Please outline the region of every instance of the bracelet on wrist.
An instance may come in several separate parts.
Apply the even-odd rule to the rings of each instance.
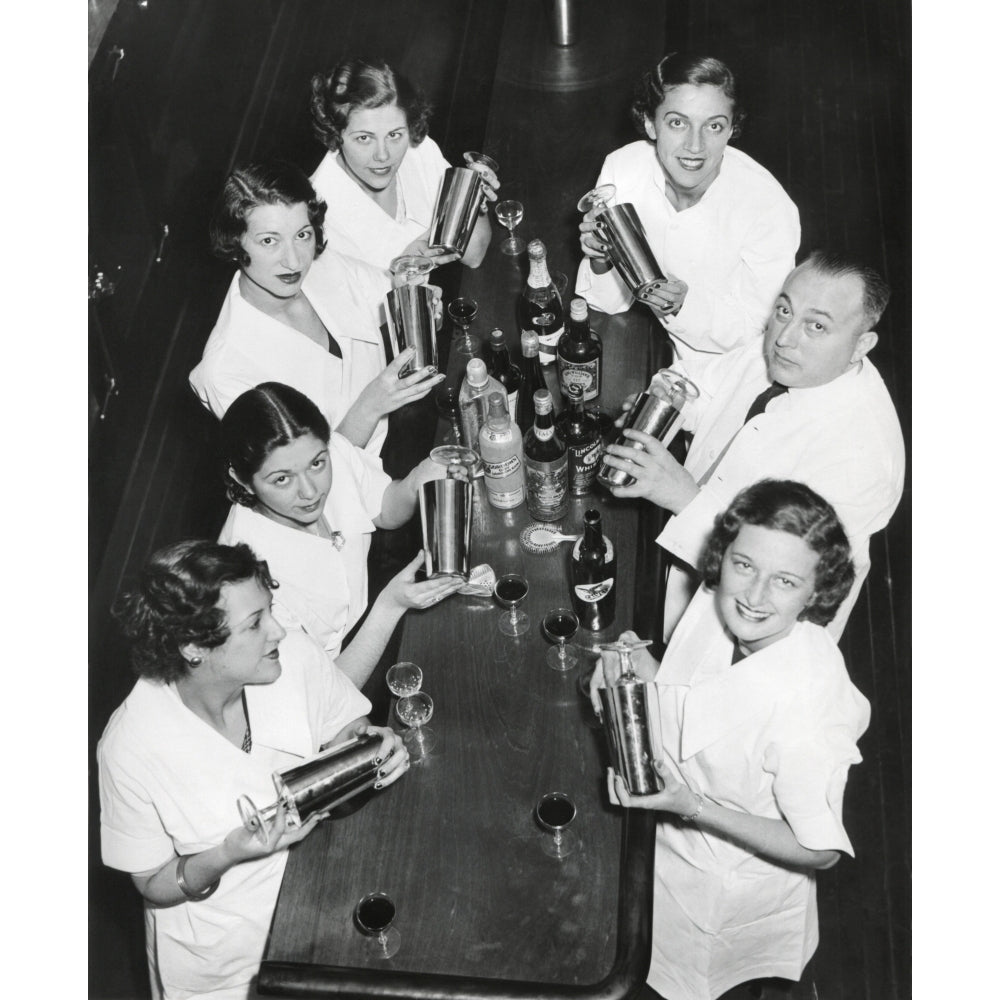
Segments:
[[[193,855],[181,855],[177,864],[175,874],[177,884],[185,898],[190,901],[199,901],[209,898],[217,889],[221,880],[217,880],[206,888],[199,891],[192,890],[185,880],[185,869],[187,862]]]
[[[694,809],[690,814],[680,816],[681,820],[685,822],[693,822],[701,815],[705,801],[702,795],[693,792],[697,801],[696,807]]]

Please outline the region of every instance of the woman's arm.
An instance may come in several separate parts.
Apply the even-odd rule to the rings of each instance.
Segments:
[[[840,852],[835,850],[812,850],[801,845],[787,822],[744,813],[718,805],[693,792],[673,776],[665,762],[657,761],[655,766],[667,784],[662,792],[651,795],[633,797],[627,790],[624,781],[608,769],[609,800],[625,807],[667,811],[682,817],[691,817],[690,821],[702,829],[723,837],[768,860],[785,867],[805,869],[824,869],[832,867],[840,859]]]
[[[280,804],[275,818],[269,829],[266,842],[261,842],[256,835],[241,825],[230,832],[222,843],[206,850],[186,857],[183,878],[189,893],[197,894],[209,889],[232,868],[243,862],[267,856],[305,838],[322,818],[316,815],[299,828],[287,829],[285,808]],[[173,906],[192,899],[181,888],[177,872],[183,859],[175,856],[158,869],[132,874],[133,883],[144,898],[157,906]]]
[[[422,398],[446,377],[430,365],[402,378],[398,374],[412,359],[414,353],[412,348],[406,348],[377,376],[366,386],[348,410],[335,430],[358,447],[365,448],[381,418],[409,403]]]
[[[463,585],[460,579],[446,577],[415,583],[415,574],[423,562],[422,551],[389,582],[374,601],[363,623],[347,647],[342,650],[336,661],[337,666],[360,690],[367,681],[385,649],[398,621],[408,609],[429,607],[455,592]]]
[[[399,527],[408,522],[415,510],[420,486],[435,479],[445,478],[447,471],[445,467],[428,457],[414,467],[407,476],[400,480],[393,480],[383,494],[381,511],[372,521],[378,528],[391,529]]]
[[[469,244],[462,259],[463,264],[471,268],[478,268],[484,259],[492,237],[492,231],[488,212],[480,215],[477,221],[470,239]]]

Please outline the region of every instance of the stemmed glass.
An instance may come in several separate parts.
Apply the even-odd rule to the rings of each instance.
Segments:
[[[509,230],[509,238],[502,242],[500,248],[504,254],[513,256],[522,253],[525,249],[526,245],[523,239],[514,235],[514,230],[523,219],[524,211],[523,204],[515,200],[504,200],[497,203],[495,207],[496,218]]]
[[[432,730],[425,728],[425,724],[432,718],[434,706],[432,698],[425,692],[419,691],[413,694],[400,698],[395,709],[397,717],[408,729],[402,739],[416,764],[431,752],[436,744],[436,737]]]
[[[469,332],[470,327],[478,312],[478,304],[474,299],[467,297],[460,297],[451,301],[448,307],[448,314],[456,328],[453,340],[453,346],[457,354],[464,357],[473,357],[477,354],[474,344]]]
[[[545,854],[561,860],[575,851],[578,845],[578,838],[570,831],[566,829],[576,816],[576,808],[569,796],[561,792],[552,792],[542,796],[537,804],[535,811],[539,824],[553,836],[542,834],[541,847]]]
[[[422,683],[422,671],[416,664],[409,661],[401,661],[390,667],[386,674],[386,681],[390,691],[398,698],[406,697],[416,693],[420,690]]]
[[[442,438],[443,443],[450,444],[459,444],[461,439],[459,423],[459,390],[457,386],[441,383],[434,392],[435,405],[440,416],[449,422],[450,429]]]
[[[395,927],[391,926],[395,916],[395,904],[385,893],[375,892],[365,895],[358,903],[354,912],[354,921],[359,930],[366,936],[371,950],[378,959],[389,959],[399,951],[401,937],[399,932]]]
[[[560,607],[546,613],[542,622],[543,631],[546,637],[557,644],[547,651],[546,661],[552,669],[562,672],[570,671],[579,661],[574,654],[567,652],[567,644],[576,633],[579,627],[579,618],[570,608]]]
[[[525,613],[520,613],[517,608],[526,598],[528,591],[528,581],[521,574],[505,574],[498,578],[494,590],[494,596],[501,605],[508,609],[500,618],[498,626],[501,633],[513,637],[525,634],[530,627],[530,617]]]

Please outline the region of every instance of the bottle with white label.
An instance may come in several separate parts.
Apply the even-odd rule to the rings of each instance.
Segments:
[[[552,394],[546,389],[540,389],[534,393],[535,417],[534,424],[524,437],[524,449],[528,511],[534,519],[540,521],[554,521],[563,517],[568,509],[568,464],[567,451],[554,427]]]
[[[556,420],[556,430],[566,445],[568,458],[569,491],[571,496],[583,496],[592,492],[603,450],[599,419],[596,414],[586,411],[582,399],[574,398]]]
[[[572,604],[581,626],[595,632],[608,628],[614,622],[616,601],[616,559],[612,542],[602,531],[600,511],[590,508],[585,513],[584,533],[574,544],[571,555]]]
[[[555,361],[557,343],[564,330],[564,312],[561,298],[549,274],[546,259],[546,248],[541,240],[535,239],[528,243],[529,275],[518,304],[518,314],[521,331],[534,330],[539,337],[539,359],[544,366]]]
[[[488,375],[485,363],[481,358],[473,358],[468,361],[466,375],[461,385],[459,395],[459,415],[462,445],[478,452],[479,446],[479,433],[486,420],[489,393],[497,391],[504,392],[503,386],[495,379]]]
[[[480,432],[479,447],[482,460],[488,501],[495,509],[507,510],[519,507],[525,499],[524,457],[521,431],[508,413],[504,395],[494,391],[488,397],[489,410],[486,421]]]

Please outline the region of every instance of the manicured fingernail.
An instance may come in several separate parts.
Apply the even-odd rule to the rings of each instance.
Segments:
[[[386,773],[384,770],[380,769],[378,772],[378,777],[380,778],[384,778]]]
[[[375,790],[376,789],[381,789],[382,785],[382,783],[377,781],[374,785]]]
[[[434,365],[429,365],[425,367],[425,371],[429,374],[433,374],[437,373],[437,369]]]
[[[382,757],[378,756],[377,755],[374,759],[374,764],[377,766],[381,764],[383,759]]]

